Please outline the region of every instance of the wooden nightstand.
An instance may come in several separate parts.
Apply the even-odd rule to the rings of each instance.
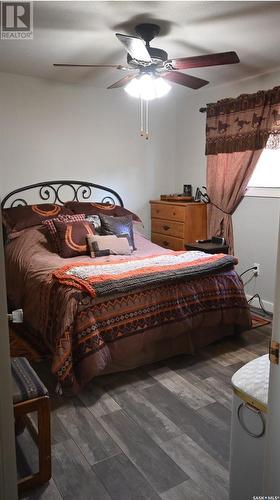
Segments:
[[[191,243],[187,243],[185,246],[186,250],[193,250],[202,251],[206,253],[213,254],[221,253],[228,254],[228,245],[220,244],[209,242],[200,243],[198,242],[193,242]]]
[[[151,207],[151,224],[152,228],[151,237],[152,242],[169,249],[176,250],[184,250],[186,242],[206,238],[207,224],[207,208],[205,204],[192,202],[171,202],[156,200],[150,201]]]

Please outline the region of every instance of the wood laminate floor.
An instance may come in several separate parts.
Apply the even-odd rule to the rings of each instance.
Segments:
[[[194,356],[184,355],[128,372],[101,377],[90,384],[75,398],[52,399],[52,457],[53,475],[49,484],[25,494],[22,498],[52,500],[224,500],[228,499],[228,473],[231,406],[232,395],[230,382],[232,374],[247,362],[267,352],[271,325],[243,333],[238,337],[225,339],[203,349]],[[19,473],[36,467],[36,451],[26,430],[18,439],[18,463]]]

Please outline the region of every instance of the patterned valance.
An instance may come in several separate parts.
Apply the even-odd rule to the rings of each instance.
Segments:
[[[266,148],[276,149],[280,148],[280,86],[267,91],[259,91],[254,94],[245,94],[241,95],[237,98],[224,99],[217,102],[207,105],[206,140],[206,155],[235,152],[249,150],[256,150]]]

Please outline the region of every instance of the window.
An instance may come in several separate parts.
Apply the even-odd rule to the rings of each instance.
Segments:
[[[252,176],[248,184],[247,188],[246,196],[275,197],[280,197],[280,149],[264,149],[261,154]]]

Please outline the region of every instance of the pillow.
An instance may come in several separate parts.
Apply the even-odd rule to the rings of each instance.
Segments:
[[[97,215],[86,215],[85,218],[92,224],[93,224],[94,227],[97,233],[98,232],[101,230],[101,221],[99,216]]]
[[[133,230],[135,235],[135,232],[141,234],[139,235],[145,236],[145,228],[143,223],[139,221],[133,221]]]
[[[54,249],[56,253],[60,253],[60,245],[58,236],[55,224],[53,223],[56,221],[61,221],[65,222],[78,221],[85,220],[85,215],[83,214],[77,214],[73,215],[60,215],[56,218],[50,219],[43,221],[43,225],[47,228],[48,235]]]
[[[125,235],[120,236],[114,235],[87,235],[87,238],[89,246],[91,257],[96,257],[108,255],[129,255],[133,252],[130,247],[128,239]]]
[[[105,203],[101,203],[69,201],[64,204],[65,207],[69,209],[74,213],[84,213],[87,215],[97,215],[101,214],[115,216],[120,216],[131,215],[134,220],[142,222],[141,220],[137,215],[125,208],[118,205],[109,204]]]
[[[87,253],[87,243],[86,238],[88,234],[93,235],[95,231],[91,223],[85,220],[77,221],[58,221],[54,220],[54,224],[56,229],[60,256],[65,258],[88,254]]]
[[[133,225],[132,216],[130,215],[122,217],[109,216],[100,214],[101,225],[101,229],[103,234],[109,234],[122,235],[127,234],[129,242],[133,250],[136,250],[135,243],[134,244]]]
[[[66,207],[54,204],[38,204],[39,205],[16,206],[18,207],[7,208],[2,210],[3,222],[6,233],[11,238],[17,236],[19,232],[26,228],[42,224],[43,221],[56,217],[60,215],[72,214],[71,210]]]

